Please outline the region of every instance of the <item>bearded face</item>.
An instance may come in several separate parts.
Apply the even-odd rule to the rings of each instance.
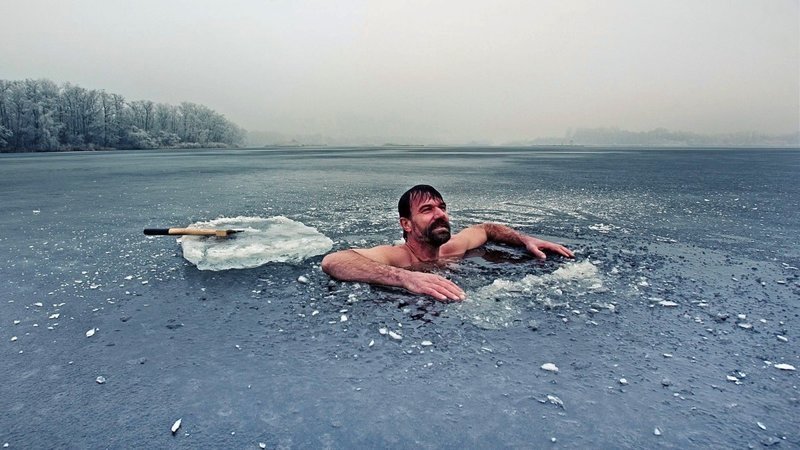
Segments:
[[[425,241],[435,246],[440,246],[449,241],[451,237],[451,233],[449,221],[445,218],[440,218],[431,223],[424,231],[423,236]]]
[[[428,197],[412,198],[411,211],[411,218],[400,218],[405,232],[409,234],[409,238],[434,247],[438,247],[449,241],[451,237],[451,231],[449,219],[444,201],[440,198]]]

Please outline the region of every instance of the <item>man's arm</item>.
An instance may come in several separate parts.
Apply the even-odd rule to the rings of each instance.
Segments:
[[[346,281],[354,281],[400,287],[414,293],[429,295],[441,301],[450,300],[459,301],[465,298],[465,292],[452,282],[438,275],[426,273],[411,271],[395,266],[398,262],[396,255],[397,249],[390,246],[380,246],[370,249],[345,250],[326,255],[322,262],[322,270],[332,277]]]
[[[545,250],[560,254],[569,258],[573,258],[574,254],[564,246],[551,242],[538,239],[515,230],[507,226],[494,223],[484,223],[479,225],[471,226],[455,235],[451,241],[441,247],[442,256],[449,257],[462,255],[468,251],[481,246],[488,241],[503,243],[514,246],[524,247],[531,253],[539,259],[546,260]]]

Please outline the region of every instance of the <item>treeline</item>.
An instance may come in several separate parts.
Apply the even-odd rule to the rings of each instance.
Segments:
[[[205,147],[227,147],[238,146],[244,143],[246,132],[220,114],[202,105],[185,102],[177,106],[144,100],[128,101],[121,95],[83,88],[67,83],[59,85],[47,79],[27,80],[20,81],[0,80],[0,151],[26,152],[111,149],[140,149],[174,147],[184,148]]]

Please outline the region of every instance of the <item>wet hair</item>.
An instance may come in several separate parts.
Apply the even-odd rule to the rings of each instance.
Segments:
[[[398,210],[400,217],[407,218],[411,218],[411,202],[415,199],[424,199],[431,198],[437,200],[443,200],[442,196],[436,189],[429,185],[420,184],[413,187],[406,191],[400,198],[398,204]]]
[[[443,200],[442,196],[436,189],[429,185],[420,184],[413,187],[406,191],[400,198],[398,204],[398,210],[400,218],[411,218],[411,204],[414,199],[425,199],[429,198],[437,200]],[[404,229],[403,233],[403,237],[406,238],[407,234]]]

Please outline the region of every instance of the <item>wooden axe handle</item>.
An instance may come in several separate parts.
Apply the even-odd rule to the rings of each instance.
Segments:
[[[233,230],[204,229],[186,228],[174,228],[162,229],[148,228],[143,230],[145,235],[191,235],[210,236],[225,237],[237,231]]]

